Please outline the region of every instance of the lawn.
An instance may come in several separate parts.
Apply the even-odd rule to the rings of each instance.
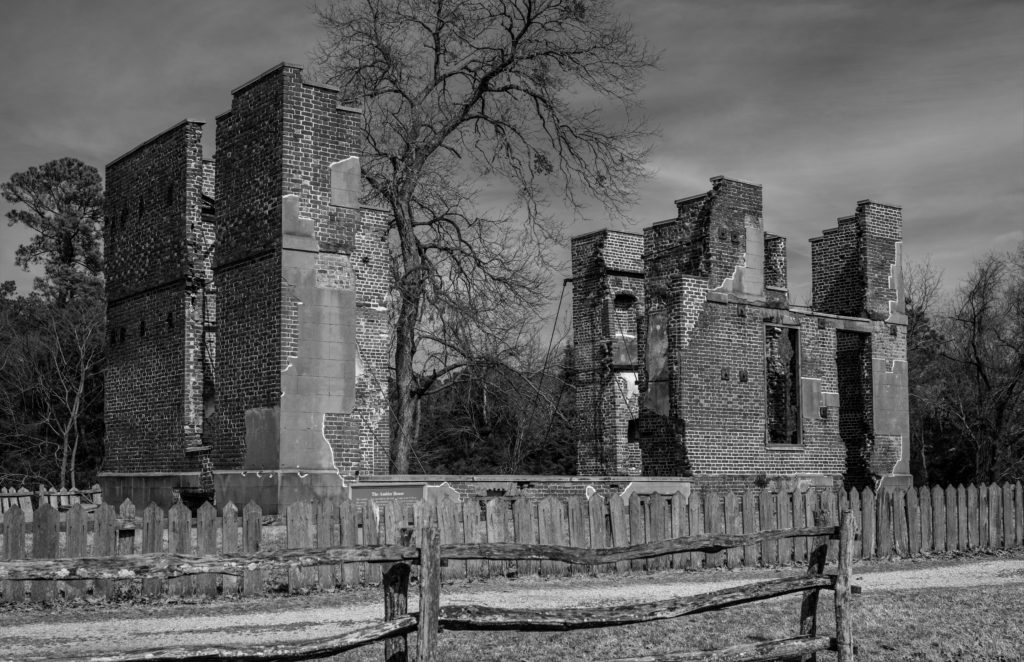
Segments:
[[[865,593],[854,598],[858,622],[854,633],[860,659],[875,662],[965,660],[1024,660],[1024,589],[1017,585],[949,589],[936,589]],[[639,625],[559,633],[487,632],[441,632],[439,639],[439,659],[449,662],[482,662],[486,660],[567,662],[573,660],[646,655],[683,650],[715,649],[729,645],[791,636],[796,632],[799,610],[799,597],[785,597],[719,612]],[[820,632],[834,633],[833,606],[829,592],[823,592],[819,610]],[[380,644],[337,656],[336,661],[383,660]],[[823,654],[822,659],[835,659],[833,654]]]

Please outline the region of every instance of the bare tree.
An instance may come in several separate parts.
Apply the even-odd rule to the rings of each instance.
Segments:
[[[511,303],[527,304],[538,296],[538,280],[518,276],[551,265],[552,248],[560,243],[561,224],[546,209],[553,192],[577,214],[590,199],[619,216],[633,200],[634,185],[644,174],[646,130],[636,116],[635,93],[655,59],[615,14],[610,0],[351,0],[317,9],[325,35],[319,46],[318,61],[323,78],[339,87],[344,98],[363,105],[363,177],[369,197],[390,210],[398,247],[394,402],[395,430],[391,451],[394,471],[407,472],[415,429],[421,320],[438,289],[431,285],[456,275],[463,278],[462,291],[472,282],[490,282],[496,294]],[[516,204],[504,212],[483,214],[475,202],[483,184],[500,180],[512,185]],[[608,101],[620,108],[618,121],[609,121]],[[570,92],[588,103],[569,103]]]
[[[575,474],[576,449],[571,430],[573,399],[561,347],[545,353],[536,342],[519,354],[488,362],[482,361],[447,375],[445,379],[437,381],[430,398],[424,401],[421,434],[416,452],[419,459],[429,473],[514,474]]]
[[[928,258],[921,262],[906,262],[904,268],[904,279],[908,322],[907,327],[907,342],[910,396],[911,469],[918,484],[929,484],[929,463],[931,454],[938,440],[937,427],[940,417],[936,416],[937,396],[941,372],[938,352],[941,347],[939,329],[941,314],[942,274]]]
[[[5,357],[0,374],[0,409],[5,416],[0,428],[0,448],[3,452],[3,471],[7,483],[23,483],[30,479],[43,481],[64,487],[76,487],[80,448],[87,445],[90,450],[90,462],[97,461],[102,435],[102,405],[103,391],[101,365],[103,360],[104,312],[102,302],[97,298],[77,297],[60,308],[36,296],[18,305],[7,303],[0,307],[0,342]]]
[[[987,255],[976,263],[974,270],[959,288],[943,325],[941,354],[946,372],[940,401],[945,417],[970,450],[976,479],[990,481],[1024,477],[1024,243],[1013,253]]]

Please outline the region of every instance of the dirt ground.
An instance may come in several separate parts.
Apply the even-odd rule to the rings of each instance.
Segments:
[[[302,596],[277,596],[243,599],[138,601],[118,604],[77,604],[43,607],[36,605],[4,606],[0,611],[0,660],[23,660],[34,657],[55,658],[103,654],[134,649],[180,645],[269,643],[331,636],[339,626],[383,617],[383,608],[379,586]],[[442,604],[480,604],[503,607],[565,607],[655,601],[762,580],[804,573],[800,567],[761,570],[635,573],[619,576],[502,580],[446,583],[442,592]],[[861,564],[855,567],[854,581],[864,592],[913,590],[1024,583],[1024,551],[996,555],[948,556],[937,558]],[[413,586],[410,610],[416,610]]]

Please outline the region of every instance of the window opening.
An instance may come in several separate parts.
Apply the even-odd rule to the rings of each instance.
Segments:
[[[613,361],[615,365],[624,366],[636,366],[638,361],[636,308],[637,301],[636,297],[627,293],[621,293],[615,296],[613,304],[613,326],[612,330],[613,344]]]
[[[766,435],[768,444],[800,444],[800,423],[801,419],[799,385],[799,332],[797,328],[772,325],[765,326],[766,394]]]

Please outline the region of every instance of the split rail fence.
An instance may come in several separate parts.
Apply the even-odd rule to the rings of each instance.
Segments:
[[[884,558],[944,552],[1024,546],[1024,489],[1018,484],[917,489],[876,495],[869,489],[839,493],[749,491],[739,494],[700,493],[602,498],[541,499],[441,500],[437,505],[438,526],[443,544],[512,542],[596,549],[660,542],[678,537],[725,534],[733,535],[806,527],[819,506],[834,526],[841,510],[850,510],[858,524],[855,559]],[[3,560],[133,556],[166,552],[185,555],[250,554],[277,550],[399,543],[401,528],[416,529],[422,519],[413,503],[300,502],[289,507],[281,525],[268,527],[259,507],[251,503],[240,512],[230,503],[220,513],[207,503],[195,515],[181,503],[166,512],[152,504],[139,514],[129,500],[117,509],[105,504],[88,513],[80,504],[63,513],[46,504],[37,508],[29,525],[20,506],[9,509],[3,516]],[[218,576],[142,580],[128,575],[121,581],[0,582],[0,601],[112,596],[125,591],[159,594],[263,593],[267,588],[303,591],[381,582],[380,568],[364,563],[346,563],[340,566],[298,568],[270,574],[254,571],[238,577]],[[713,553],[697,551],[582,566],[547,560],[520,559],[455,560],[443,569],[445,579],[616,572],[807,563],[810,548],[800,537],[762,542]]]
[[[817,651],[837,651],[840,662],[854,660],[851,574],[854,560],[856,517],[847,510],[840,526],[822,525],[828,515],[817,509],[812,526],[745,534],[718,534],[681,537],[637,545],[607,548],[503,542],[442,543],[441,510],[425,502],[416,507],[421,516],[419,530],[401,528],[399,544],[300,549],[283,552],[189,557],[173,554],[154,554],[118,559],[95,558],[7,562],[0,565],[0,579],[45,582],[68,577],[92,578],[96,581],[115,581],[129,571],[147,582],[157,578],[194,579],[216,573],[238,578],[249,572],[280,568],[316,570],[354,562],[372,563],[381,573],[384,592],[385,619],[347,629],[330,637],[302,642],[243,647],[187,646],[102,654],[98,659],[116,662],[151,660],[269,659],[290,660],[322,658],[384,640],[384,659],[388,662],[407,662],[407,634],[416,632],[417,661],[432,662],[439,659],[436,648],[439,629],[540,631],[586,629],[649,622],[716,610],[790,594],[803,593],[798,636],[710,651],[669,654],[672,660],[765,660],[799,655],[811,660]],[[675,554],[720,554],[743,549],[800,542],[810,551],[807,574],[649,603],[566,609],[504,609],[478,605],[440,606],[443,563],[566,563],[578,568],[660,560]],[[821,635],[817,630],[818,596],[822,589],[835,591],[836,636]],[[414,565],[419,567],[419,613],[408,613],[409,572]],[[837,539],[837,573],[824,574],[830,539]],[[650,657],[619,657],[617,662],[639,662]]]

